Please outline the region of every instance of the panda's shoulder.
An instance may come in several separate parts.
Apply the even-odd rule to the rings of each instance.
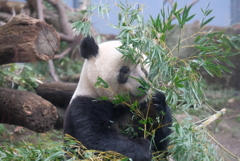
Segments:
[[[96,98],[91,97],[87,96],[77,96],[74,98],[73,99],[70,104],[70,107],[79,109],[79,108],[83,109],[88,108],[86,109],[91,109],[91,107],[96,107],[97,105],[98,109],[112,108],[114,105],[109,101],[99,100]]]
[[[77,96],[73,98],[70,104],[70,106],[83,106],[88,105],[92,102],[94,98],[85,96]]]

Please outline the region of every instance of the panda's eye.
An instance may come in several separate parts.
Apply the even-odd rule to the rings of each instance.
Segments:
[[[130,71],[129,67],[125,66],[121,67],[121,69],[119,70],[119,74],[117,79],[120,84],[123,84],[127,82],[130,72]]]
[[[130,70],[127,66],[123,66],[120,70],[120,74],[129,74]]]

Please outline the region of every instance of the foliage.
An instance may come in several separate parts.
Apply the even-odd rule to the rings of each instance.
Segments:
[[[14,144],[11,142],[0,143],[0,161],[7,161],[11,160],[18,161],[33,161],[31,160],[38,161],[60,161],[64,160],[69,161],[75,161],[79,160],[77,156],[82,156],[85,160],[102,161],[102,156],[105,156],[112,161],[127,161],[128,159],[124,156],[118,153],[114,152],[103,152],[91,150],[86,149],[80,142],[73,138],[68,135],[64,137],[68,141],[63,144],[62,139],[62,132],[54,130],[43,134],[35,134],[28,136],[27,129],[23,134],[23,141]],[[65,158],[66,154],[72,158]],[[1,137],[7,137],[1,134],[0,133]],[[9,137],[14,137],[12,133]],[[77,148],[73,150],[68,148]]]
[[[55,67],[56,65],[56,70],[59,75],[60,76],[64,75],[64,76],[68,75],[72,75],[78,73],[79,73],[79,70],[80,72],[83,64],[82,61],[76,60],[72,60],[72,59],[68,57],[64,57],[62,58],[55,61],[54,60]]]
[[[240,114],[238,114],[236,118],[236,121],[240,122]]]
[[[62,143],[61,138],[56,138],[59,134],[61,137],[61,133],[54,131],[49,132],[44,134],[35,134],[31,136],[28,136],[29,130],[25,130],[21,135],[24,136],[23,141],[13,144],[11,141],[2,143],[0,145],[0,160],[3,161],[15,160],[16,161],[27,161],[36,160],[40,161],[44,160],[53,161],[51,160],[58,161],[63,160],[64,151],[62,149]],[[14,137],[12,132],[12,134],[7,135],[3,135],[0,137],[7,139],[8,137],[10,138]],[[17,137],[21,137],[19,133]],[[53,141],[56,140],[58,141]]]
[[[22,142],[20,146],[18,147],[14,147],[7,145],[0,147],[0,159],[4,161],[5,160],[15,160],[19,161],[22,160],[26,161],[37,160],[42,160],[49,161],[53,160],[58,161],[63,160],[63,158],[64,152],[60,150],[61,144],[61,142],[55,143],[48,143],[47,145],[33,144]]]
[[[6,130],[3,124],[0,124],[0,134],[3,134]]]
[[[37,81],[37,76],[29,64],[14,63],[16,64],[11,64],[0,66],[0,85],[1,87],[14,88],[19,90],[28,91],[26,90],[34,92],[34,88],[38,86]]]
[[[122,18],[118,20],[121,22],[117,27],[121,32],[118,37],[122,40],[123,44],[120,50],[123,54],[125,58],[130,59],[136,63],[140,63],[140,58],[142,58],[141,53],[145,53],[147,57],[144,63],[148,63],[150,66],[149,79],[151,82],[152,88],[163,91],[167,94],[167,101],[175,108],[178,102],[185,102],[183,106],[187,107],[192,106],[197,107],[201,106],[205,99],[203,92],[203,84],[198,70],[201,66],[211,75],[215,74],[220,77],[222,72],[231,72],[223,66],[219,64],[219,61],[224,61],[233,67],[233,64],[225,58],[230,55],[230,49],[235,46],[235,43],[221,32],[212,32],[210,31],[204,35],[198,35],[195,40],[195,46],[198,50],[199,54],[185,59],[181,59],[172,54],[173,50],[168,52],[168,48],[166,45],[166,32],[174,27],[171,23],[173,14],[178,18],[179,28],[183,28],[186,22],[192,18],[192,16],[188,16],[188,12],[191,7],[177,10],[177,3],[176,3],[170,12],[166,16],[166,11],[163,9],[156,19],[151,18],[150,23],[144,24],[143,18],[141,19],[138,12],[142,8],[132,9],[132,14],[128,14],[124,13],[126,9],[119,13],[121,17],[125,16],[123,23]],[[181,41],[180,39],[179,42],[176,46],[175,50],[180,50],[179,48]],[[122,4],[120,7],[125,8],[131,8]],[[179,15],[179,11],[183,11],[181,18]],[[131,47],[139,49],[139,51],[133,50]]]
[[[175,47],[171,50],[166,43],[166,33],[176,27],[183,30],[186,23],[196,15],[189,15],[192,6],[186,6],[179,10],[176,2],[172,8],[163,8],[155,19],[150,16],[150,20],[146,22],[142,13],[144,6],[136,3],[132,4],[125,4],[120,1],[116,4],[119,8],[118,17],[118,25],[109,24],[114,28],[119,29],[120,33],[117,38],[121,39],[122,46],[117,49],[123,54],[123,58],[130,60],[137,64],[147,64],[150,66],[148,87],[149,85],[152,91],[163,91],[166,95],[167,101],[173,110],[185,111],[190,107],[200,107],[205,104],[206,100],[204,93],[204,85],[199,69],[202,68],[211,75],[222,76],[221,74],[231,72],[219,62],[223,62],[234,68],[234,66],[227,58],[237,53],[232,53],[233,49],[240,51],[237,45],[240,41],[239,36],[224,35],[224,31],[215,31],[212,29],[207,32],[203,32],[204,27],[215,17],[209,17],[212,11],[208,5],[206,9],[201,9],[204,17],[201,22],[199,31],[190,37],[186,38],[180,37]],[[205,129],[201,129],[189,120],[180,123],[174,122],[172,128],[173,132],[169,137],[172,145],[170,151],[173,157],[178,161],[185,160],[218,160],[217,153],[213,145],[209,139],[210,134]],[[182,59],[173,54],[174,51],[181,52],[180,44],[190,38],[196,38],[193,45],[198,51],[187,58]],[[104,15],[108,16],[109,6],[100,4],[97,9],[102,19],[104,19]],[[84,36],[90,34],[83,24],[89,22],[81,22],[81,27],[78,28],[79,22],[72,25],[77,29],[77,33],[83,33]],[[86,14],[90,19],[92,11],[92,7]],[[143,122],[148,123],[149,117],[143,117]],[[125,97],[121,97],[117,96],[120,101],[125,102]],[[178,24],[171,24],[175,17]],[[104,80],[98,79],[97,86],[99,82],[104,84]],[[129,105],[131,109],[135,105]],[[145,55],[146,59],[142,56]]]
[[[105,151],[105,152],[94,150],[90,150],[86,148],[83,144],[76,139],[66,134],[64,138],[65,139],[64,148],[67,155],[67,156],[71,157],[70,161],[77,160],[80,156],[82,159],[82,160],[101,161],[109,161],[107,160],[116,161],[128,161],[128,158],[123,155],[113,151]]]
[[[209,137],[207,131],[201,129],[196,126],[191,122],[189,118],[183,120],[179,123],[173,123],[172,130],[175,132],[170,136],[171,140],[171,144],[175,146],[171,146],[169,152],[173,154],[172,155],[173,159],[177,161],[184,161],[188,160],[195,161],[207,161],[212,160],[210,161],[219,160],[217,161],[223,160],[218,157],[218,156],[215,150],[216,146],[213,144],[209,144],[209,139],[205,139]]]

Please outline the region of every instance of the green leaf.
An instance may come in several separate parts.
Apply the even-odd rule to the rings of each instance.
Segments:
[[[177,8],[177,3],[178,2],[174,3],[173,7],[172,12],[175,12]]]
[[[190,21],[193,17],[194,19],[194,16],[197,14],[193,14],[195,15],[192,15],[186,19],[186,22]]]
[[[195,45],[195,47],[204,51],[211,51],[216,50],[219,48],[216,46],[201,46]]]
[[[184,9],[182,8],[180,9],[173,14],[177,15],[180,15],[180,12]]]
[[[176,87],[180,88],[184,88],[185,86],[182,84],[178,84],[180,83],[176,84]]]
[[[146,124],[147,122],[147,120],[144,120],[143,119],[139,120],[139,123],[142,124]]]
[[[207,16],[214,10],[210,10],[206,12],[206,16]]]
[[[218,65],[219,67],[220,68],[224,71],[230,73],[232,72],[227,68],[222,65]]]
[[[109,100],[109,98],[104,96],[103,96],[98,99],[99,100]]]
[[[129,158],[125,158],[120,161],[129,161]]]
[[[109,86],[108,85],[102,78],[98,77],[97,80],[97,82],[95,84],[96,87],[101,87],[108,88]]]
[[[210,18],[204,22],[201,23],[200,28],[201,28],[213,20],[215,17],[212,17]]]
[[[170,25],[168,28],[169,31],[173,29],[175,26],[176,25]]]

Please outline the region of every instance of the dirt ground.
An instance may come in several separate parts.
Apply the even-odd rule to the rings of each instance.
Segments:
[[[233,157],[227,157],[227,156],[225,152],[227,151],[223,150],[224,158],[227,160],[236,161],[239,159],[240,161],[240,100],[236,100],[233,98],[234,99],[229,99],[228,102],[225,107],[227,111],[225,115],[223,116],[221,120],[222,120],[215,128],[211,128],[212,133],[213,133],[216,140],[227,150],[233,154],[238,157],[238,159]]]

